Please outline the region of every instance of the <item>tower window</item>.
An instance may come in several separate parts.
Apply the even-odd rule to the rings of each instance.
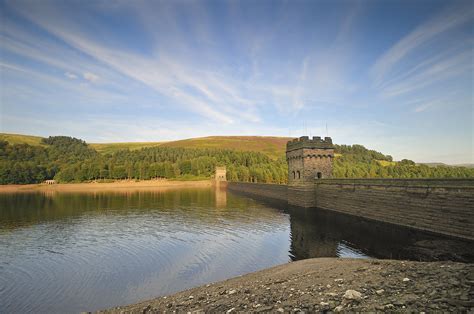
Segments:
[[[300,179],[300,171],[297,171],[297,178]]]
[[[317,172],[317,176],[315,176],[319,179],[323,178],[322,177],[322,173],[321,172]]]
[[[295,171],[292,172],[293,176],[293,180],[294,179],[296,178]]]

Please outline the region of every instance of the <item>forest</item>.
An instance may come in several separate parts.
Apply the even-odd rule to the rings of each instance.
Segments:
[[[61,182],[78,182],[124,180],[146,180],[163,178],[181,180],[198,180],[212,177],[215,166],[227,166],[227,180],[232,181],[272,183],[283,184],[287,182],[287,168],[285,156],[281,156],[275,160],[260,152],[237,151],[226,149],[212,149],[161,147],[143,148],[139,150],[121,150],[113,153],[101,154],[79,139],[63,136],[56,136],[42,139],[41,147],[24,144],[10,144],[6,141],[0,141],[0,184],[18,184],[39,183],[51,178]],[[474,178],[473,168],[439,166],[433,167],[416,164],[410,160],[403,160],[399,162],[393,162],[392,157],[366,148],[361,145],[335,145],[336,157],[334,161],[334,177],[339,178]]]

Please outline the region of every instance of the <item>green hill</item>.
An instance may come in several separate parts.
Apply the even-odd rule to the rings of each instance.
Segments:
[[[164,142],[132,142],[110,143],[90,143],[89,145],[101,154],[114,153],[120,150],[128,149],[132,151],[144,148],[156,147],[161,146],[165,147],[184,148],[202,148],[229,149],[239,151],[250,151],[263,153],[273,159],[284,156],[287,141],[291,139],[287,137],[253,136],[209,136],[211,137],[194,138],[175,141]],[[0,140],[8,141],[11,144],[17,144],[42,145],[41,142],[42,137],[25,135],[0,133]]]
[[[292,138],[282,137],[256,136],[213,136],[209,137],[195,138],[169,142],[161,144],[164,147],[187,148],[204,148],[225,149],[229,149],[239,151],[250,151],[263,153],[273,159],[277,159],[277,158],[285,155],[286,143]]]
[[[182,148],[215,149],[228,149],[238,151],[250,151],[263,153],[273,159],[284,156],[286,144],[291,138],[284,137],[250,136],[211,136],[209,137],[195,138],[165,142],[135,142],[113,143],[94,143],[89,145],[101,153],[113,153],[121,149],[138,150],[144,148],[155,147],[159,146],[164,147]]]
[[[26,144],[34,146],[39,146],[37,145],[43,146],[43,144],[41,144],[42,137],[36,136],[24,135],[16,134],[0,133],[0,141],[6,141],[13,145],[14,144]]]
[[[93,148],[103,155],[108,153],[112,154],[120,150],[128,149],[132,151],[133,150],[138,150],[143,148],[156,147],[161,145],[166,142],[124,142],[120,143],[92,143],[88,145]]]

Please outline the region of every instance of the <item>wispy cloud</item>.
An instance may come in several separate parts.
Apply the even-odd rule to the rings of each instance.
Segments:
[[[94,83],[98,81],[99,80],[99,76],[93,73],[89,72],[85,72],[84,74],[83,72],[83,78],[88,81]]]
[[[436,62],[421,63],[417,71],[410,71],[411,73],[403,76],[403,78],[392,82],[382,90],[382,95],[386,97],[391,97],[412,92],[435,83],[445,81],[450,78],[458,76],[463,73],[472,73],[474,65],[471,63],[472,57],[472,52],[467,51]]]
[[[67,72],[63,74],[70,79],[77,79],[78,77],[77,75],[69,72]]]
[[[440,35],[467,22],[472,21],[474,17],[474,6],[468,4],[462,7],[458,7],[444,11],[427,21],[423,23],[407,35],[400,40],[379,58],[374,64],[370,71],[376,86],[380,85],[386,76],[394,66],[404,58],[408,56],[423,45]]]

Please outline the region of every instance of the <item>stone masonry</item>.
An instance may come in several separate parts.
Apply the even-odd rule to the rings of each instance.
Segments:
[[[332,178],[332,160],[334,157],[334,146],[330,137],[320,138],[322,137],[314,137],[310,140],[308,136],[304,136],[287,142],[286,156],[288,164],[288,204],[304,207],[311,207],[315,205],[314,183],[316,179],[328,178]]]

